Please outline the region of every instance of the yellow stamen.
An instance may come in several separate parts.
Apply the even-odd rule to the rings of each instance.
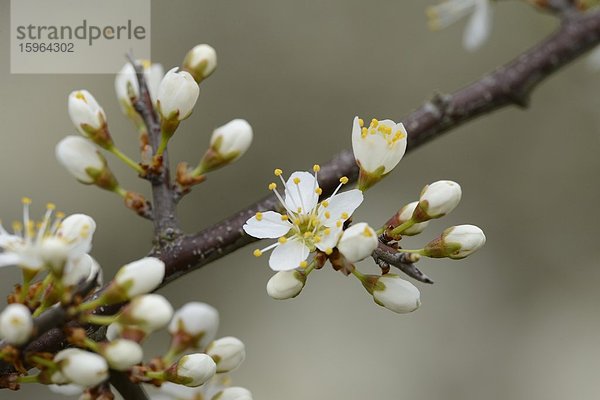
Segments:
[[[349,180],[346,176],[342,176],[344,177],[341,177],[339,181],[343,184],[347,184]]]
[[[287,242],[287,238],[285,237],[280,237],[278,240],[279,243],[282,244],[286,243]]]
[[[289,218],[288,215],[281,215],[281,219],[282,221],[286,221],[290,219]]]
[[[330,236],[331,230],[328,228],[326,228],[323,232],[324,234],[328,236],[329,234]]]
[[[329,202],[326,200],[322,202],[321,205],[326,208],[327,206],[328,208]]]
[[[268,189],[272,191],[276,189],[277,188],[277,184],[275,183],[271,183],[268,185]]]
[[[304,238],[309,238],[313,236],[313,233],[309,231],[304,233]]]
[[[319,172],[321,168],[320,165],[316,164],[314,165],[313,166],[313,171],[315,172]]]
[[[321,237],[320,236],[316,236],[313,238],[313,242],[315,243],[319,243],[321,241]]]
[[[331,255],[333,251],[333,249],[331,248],[327,248],[325,251],[325,252],[327,255]]]
[[[56,213],[56,218],[61,219],[65,217],[65,213],[60,211],[59,211],[57,212]]]
[[[262,221],[263,217],[263,214],[261,212],[257,212],[255,216],[257,221]]]
[[[56,206],[54,203],[48,203],[46,206],[47,210],[55,210]]]
[[[307,261],[303,261],[300,263],[300,267],[302,268],[306,268],[308,265]]]
[[[379,122],[377,119],[373,118],[371,121],[370,126],[374,128],[376,128],[378,126]]]
[[[327,210],[324,214],[325,218],[328,219],[331,217],[331,213],[328,211]]]
[[[254,256],[257,257],[263,256],[262,255],[262,251],[258,249],[255,249],[253,253]]]
[[[360,127],[362,128],[364,125],[364,120],[361,118],[359,118],[358,121]]]
[[[349,218],[349,216],[347,212],[343,212],[341,215],[341,218],[345,220]]]
[[[322,189],[319,187],[318,186],[315,190],[315,193],[320,196],[322,193]]]
[[[339,219],[336,223],[336,225],[338,228],[342,227],[342,221],[339,221]]]
[[[22,200],[21,198],[22,204],[26,205],[30,205],[32,202],[31,198],[27,197],[23,197]]]
[[[293,182],[297,185],[301,182],[300,178],[296,177],[293,179]]]
[[[277,176],[281,176],[283,172],[281,169],[278,168],[274,170],[274,175]]]
[[[364,126],[361,130],[361,134],[362,138],[366,138],[368,134],[368,129],[365,127]]]
[[[363,235],[367,237],[372,237],[372,233],[370,229],[367,227],[366,226],[363,232]]]

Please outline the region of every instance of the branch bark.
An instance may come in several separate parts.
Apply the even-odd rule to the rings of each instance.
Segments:
[[[473,119],[510,105],[526,107],[532,90],[548,77],[600,43],[600,10],[583,14],[570,14],[563,16],[559,29],[547,38],[512,61],[453,94],[436,96],[402,120],[409,133],[407,151],[411,151],[450,130],[460,126]],[[160,258],[167,264],[167,270],[164,285],[191,271],[199,268],[256,240],[244,234],[242,227],[245,221],[258,211],[278,209],[278,202],[272,195],[255,203],[217,224],[197,233],[178,237],[174,240],[157,243],[151,254]],[[319,176],[324,195],[330,194],[337,184],[339,177],[345,175],[352,181],[356,180],[358,173],[351,150],[345,150],[321,169]],[[63,332],[55,327],[30,344],[27,348],[33,351],[55,351],[65,344]],[[10,365],[0,361],[0,374],[15,372]],[[175,222],[173,213],[170,224]]]

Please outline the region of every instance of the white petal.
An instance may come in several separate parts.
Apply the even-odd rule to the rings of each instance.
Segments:
[[[342,227],[333,226],[330,230],[329,236],[324,234],[320,236],[322,240],[318,243],[316,245],[317,248],[322,251],[326,251],[328,249],[332,249],[336,246],[343,231]]]
[[[317,204],[318,200],[318,196],[316,192],[317,185],[314,176],[307,172],[294,172],[289,178],[286,183],[285,196],[285,202],[287,207],[297,213],[298,208],[302,208],[302,214],[308,214]],[[294,183],[294,179],[298,178],[300,181],[298,184]]]
[[[489,0],[478,0],[475,11],[468,22],[463,35],[463,45],[467,51],[474,51],[481,47],[488,38],[492,27],[492,9],[489,3]]]
[[[270,256],[269,263],[270,268],[276,271],[282,271],[291,270],[299,267],[301,262],[306,260],[309,254],[309,248],[303,243],[297,240],[291,240],[276,247]]]
[[[17,265],[21,264],[21,257],[18,255],[14,253],[3,253],[1,254],[0,255],[0,267],[7,266]]]
[[[359,190],[354,189],[338,194],[328,199],[329,204],[326,209],[330,214],[329,220],[322,216],[322,221],[325,226],[331,227],[335,226],[338,220],[343,219],[341,214],[346,213],[350,216],[363,201],[363,193]],[[321,205],[319,212],[324,211]]]
[[[287,221],[282,220],[282,215],[276,212],[270,211],[262,213],[262,217],[260,221],[255,216],[249,219],[243,227],[244,231],[248,234],[256,238],[262,239],[265,238],[278,238],[286,234],[291,229],[292,225]]]

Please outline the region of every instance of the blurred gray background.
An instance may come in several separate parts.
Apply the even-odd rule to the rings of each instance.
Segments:
[[[478,400],[597,399],[600,393],[600,314],[598,223],[599,219],[600,77],[579,60],[556,75],[534,93],[530,110],[508,109],[477,120],[409,154],[386,180],[369,192],[355,219],[378,225],[402,205],[415,199],[423,185],[439,179],[456,179],[463,187],[463,202],[449,217],[431,224],[425,233],[409,242],[416,246],[436,236],[445,227],[462,223],[475,223],[485,230],[489,244],[466,261],[423,260],[419,266],[437,282],[431,286],[416,284],[422,292],[422,308],[410,315],[397,315],[376,305],[355,279],[325,269],[311,275],[303,294],[291,301],[279,302],[269,299],[264,287],[271,274],[265,258],[255,259],[248,247],[195,272],[161,290],[177,307],[190,300],[206,301],[221,310],[220,334],[238,336],[247,344],[247,362],[233,374],[235,383],[252,389],[256,400],[345,399]],[[557,21],[518,2],[498,2],[491,39],[480,52],[469,54],[461,48],[462,22],[438,34],[427,30],[424,11],[428,1],[345,0],[305,1],[278,0],[218,1],[152,1],[152,57],[167,68],[178,65],[188,49],[198,43],[209,43],[218,50],[219,68],[204,84],[193,116],[182,125],[172,143],[171,158],[195,163],[204,152],[212,129],[236,117],[246,118],[254,126],[255,140],[252,150],[235,165],[215,173],[183,201],[178,214],[187,232],[208,226],[267,193],[266,187],[276,166],[288,172],[326,162],[334,153],[350,146],[351,121],[354,116],[400,119],[437,91],[453,91],[518,54],[554,29]],[[20,196],[27,195],[34,199],[34,212],[41,213],[46,202],[52,201],[65,211],[90,213],[98,223],[93,252],[110,278],[118,266],[144,255],[150,247],[151,225],[124,208],[117,196],[78,184],[54,160],[54,145],[64,136],[75,132],[66,113],[66,98],[71,89],[88,88],[105,108],[114,138],[122,149],[135,156],[136,135],[115,101],[112,75],[11,75],[9,69],[9,0],[0,0],[0,116],[2,123],[1,218],[8,222],[21,216]],[[111,157],[107,157],[124,187],[148,193],[146,186]],[[35,387],[15,394],[4,392],[1,398],[52,399],[46,390]],[[1,289],[4,293],[20,278],[16,268],[0,270]],[[163,335],[148,343],[148,354],[158,354],[166,348]],[[361,269],[376,271],[367,261]]]

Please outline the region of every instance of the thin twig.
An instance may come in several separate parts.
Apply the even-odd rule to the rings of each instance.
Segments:
[[[133,383],[129,378],[126,373],[121,371],[111,370],[110,373],[110,383],[121,395],[124,399],[129,400],[148,400],[149,398],[143,389],[141,385]]]

